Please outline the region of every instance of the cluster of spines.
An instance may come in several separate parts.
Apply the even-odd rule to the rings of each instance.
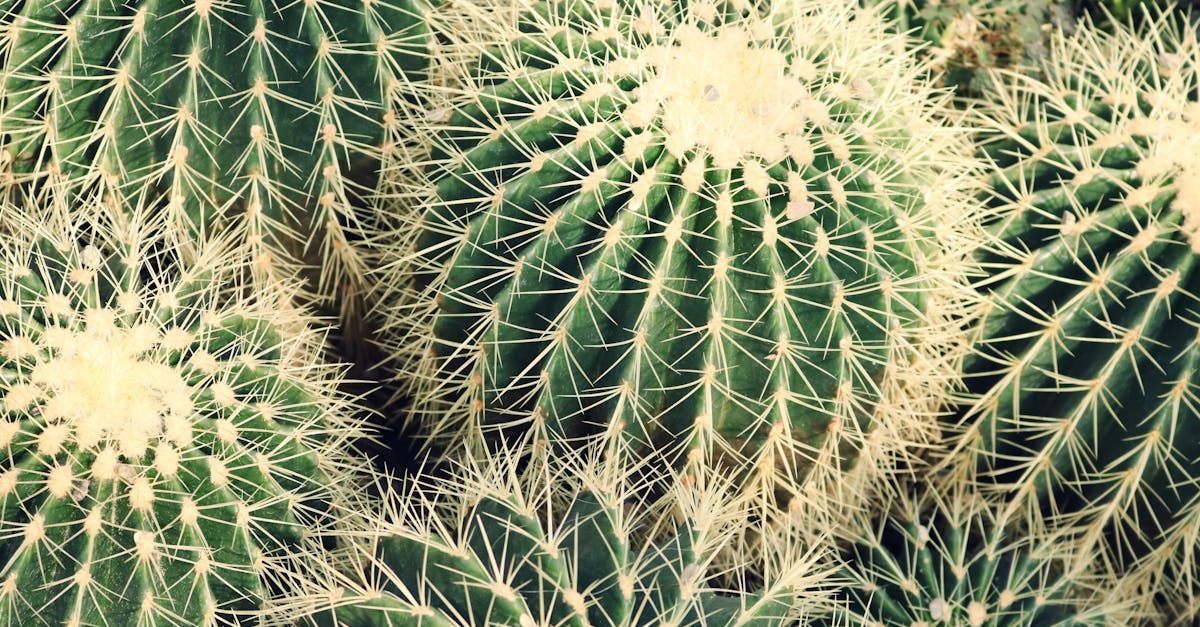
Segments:
[[[675,515],[653,505],[643,493],[649,487],[634,480],[628,459],[611,451],[595,457],[538,456],[531,463],[525,454],[504,453],[485,460],[467,460],[448,477],[411,485],[401,494],[392,494],[380,515],[360,521],[357,533],[371,539],[360,548],[360,571],[335,575],[326,589],[280,609],[284,614],[313,617],[320,624],[360,627],[400,624],[416,618],[436,624],[505,625],[737,625],[741,624],[784,625],[827,610],[832,578],[821,553],[799,542],[779,542],[739,556],[738,565],[720,561],[738,542],[748,514],[747,505],[726,480],[675,486],[685,507]]]
[[[921,80],[916,64],[891,54],[890,38],[872,13],[828,5],[652,4],[567,2],[459,3],[430,20],[440,42],[430,84],[418,85],[425,108],[405,123],[427,143],[429,156],[405,173],[424,216],[406,219],[380,243],[381,266],[391,270],[381,302],[384,347],[429,434],[438,442],[472,442],[530,428],[573,439],[611,431],[701,464],[725,463],[755,481],[771,507],[824,517],[836,502],[858,502],[872,482],[926,441],[962,348],[960,327],[969,310],[963,258],[978,238],[962,194],[972,162],[959,156],[961,134],[933,122],[934,91]],[[701,62],[717,84],[690,85],[683,58],[710,48],[730,52]],[[808,35],[837,31],[836,42]]]
[[[1095,589],[1096,581],[1087,571],[1070,571],[1070,545],[1041,544],[999,509],[960,485],[949,488],[925,485],[922,492],[915,495],[901,494],[869,529],[851,544],[845,555],[848,583],[842,594],[847,600],[837,617],[845,622],[838,624],[907,627],[919,625],[960,625],[965,627],[1051,625],[1129,625],[1133,617],[1129,604]]]
[[[17,208],[5,207],[0,216],[19,227],[0,246],[0,618],[6,623],[213,625],[253,619],[267,600],[311,576],[319,549],[311,535],[333,523],[328,510],[346,501],[363,477],[362,465],[349,460],[350,441],[364,434],[355,410],[340,391],[338,369],[322,363],[322,337],[290,303],[295,287],[244,293],[237,288],[249,261],[226,242],[205,243],[186,261],[170,245],[161,222],[148,221],[137,213],[118,224],[83,219],[68,226],[33,222]]]
[[[77,213],[90,204],[120,211],[132,206],[169,213],[175,245],[186,247],[213,234],[240,242],[252,253],[254,273],[265,279],[290,281],[299,265],[321,268],[306,292],[335,300],[343,308],[355,307],[367,275],[357,242],[363,227],[362,203],[371,194],[378,163],[393,158],[397,119],[390,107],[402,83],[420,71],[423,3],[407,0],[283,2],[268,0],[234,3],[206,0],[192,2],[74,3],[40,0],[0,5],[0,135],[6,196],[29,195],[38,203]]]
[[[1073,554],[1117,575],[1113,584],[1145,598],[1148,607],[1178,605],[1186,615],[1195,604],[1200,497],[1196,477],[1197,380],[1196,295],[1200,291],[1195,264],[1200,237],[1200,175],[1195,156],[1200,154],[1199,49],[1194,23],[1164,12],[1135,29],[1113,25],[1109,31],[1085,22],[1073,36],[1058,35],[1041,67],[1043,78],[998,74],[986,92],[990,102],[978,122],[984,154],[992,161],[989,203],[999,210],[991,241],[979,255],[991,277],[980,285],[988,300],[975,351],[965,370],[970,391],[958,453],[949,459],[974,465],[979,489],[1025,514],[1027,526],[1077,546]]]

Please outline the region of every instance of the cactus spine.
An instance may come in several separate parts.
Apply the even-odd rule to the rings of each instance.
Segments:
[[[34,225],[0,244],[0,623],[11,624],[78,625],[217,625],[255,616],[276,583],[306,576],[300,566],[312,552],[308,535],[326,525],[324,510],[352,488],[354,477],[345,461],[347,440],[362,433],[336,386],[337,374],[318,362],[320,341],[286,302],[292,295],[283,289],[238,297],[237,279],[247,263],[207,243],[186,264],[166,244],[159,226],[138,219],[121,226],[84,222],[71,229]],[[7,224],[22,221],[15,212],[0,211]]]
[[[574,439],[618,432],[632,442],[700,464],[718,464],[742,477],[768,500],[797,512],[824,513],[835,503],[853,503],[912,446],[925,442],[940,398],[952,383],[965,299],[963,253],[976,242],[971,205],[959,193],[972,163],[958,156],[960,133],[934,122],[935,94],[910,59],[890,53],[896,40],[872,12],[815,2],[755,3],[493,2],[459,2],[433,19],[440,43],[430,82],[415,84],[430,109],[407,125],[432,145],[416,176],[423,217],[397,227],[413,248],[381,247],[396,275],[386,282],[387,346],[430,431],[451,441],[526,432]]]
[[[983,124],[983,149],[992,160],[991,201],[1001,215],[991,227],[994,238],[982,255],[992,277],[981,286],[989,299],[976,355],[966,369],[974,396],[968,408],[961,448],[975,465],[982,488],[1027,511],[1030,524],[1074,539],[1078,556],[1122,576],[1121,586],[1139,589],[1160,605],[1189,603],[1196,593],[1200,519],[1200,438],[1196,398],[1200,349],[1197,339],[1200,233],[1200,107],[1197,101],[1200,55],[1195,25],[1165,15],[1136,30],[1119,26],[1110,34],[1086,23],[1074,37],[1056,36],[1054,54],[1041,66],[1046,78],[997,77],[991,92],[995,104]]]
[[[679,484],[680,518],[666,516],[645,499],[645,486],[632,481],[616,455],[584,461],[582,457],[542,457],[525,466],[522,455],[505,453],[485,461],[467,461],[451,478],[427,483],[390,500],[386,512],[362,529],[372,538],[365,570],[341,578],[317,615],[319,624],[347,627],[372,627],[420,621],[438,625],[487,625],[525,627],[533,625],[764,625],[790,625],[828,604],[830,568],[818,563],[822,553],[791,542],[760,549],[763,571],[749,579],[734,574],[758,569],[718,564],[718,557],[737,541],[747,513],[745,500],[735,495],[727,481]]]
[[[388,103],[396,87],[418,68],[423,44],[420,0],[278,2],[273,0],[239,2],[159,0],[77,2],[34,0],[0,4],[0,166],[10,188],[40,197],[45,188],[70,189],[73,194],[50,194],[75,212],[88,203],[152,208],[170,214],[179,246],[215,232],[233,234],[254,253],[259,274],[287,279],[294,264],[317,263],[322,270],[312,289],[324,297],[362,288],[364,265],[354,240],[363,216],[353,203],[369,191],[377,161],[391,159],[397,118]]]
[[[1100,625],[1130,625],[1129,607],[1120,601],[1104,599],[1088,587],[1090,576],[1066,573],[1062,554],[1053,554],[1054,545],[1039,546],[1022,530],[1005,521],[999,511],[972,493],[931,491],[914,496],[901,495],[891,512],[847,550],[847,567],[852,582],[845,590],[847,603],[833,624],[890,627],[949,625],[968,627]]]

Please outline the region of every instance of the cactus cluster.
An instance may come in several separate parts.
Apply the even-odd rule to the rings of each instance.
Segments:
[[[768,548],[765,573],[746,578],[738,568],[718,563],[719,554],[738,541],[747,503],[718,478],[674,486],[685,505],[678,519],[647,502],[644,485],[632,480],[627,456],[610,452],[599,456],[542,456],[529,463],[510,452],[458,466],[453,480],[413,486],[401,497],[391,498],[382,514],[364,524],[372,542],[361,548],[366,558],[363,569],[334,581],[316,617],[319,624],[343,627],[378,627],[403,624],[527,626],[538,625],[763,625],[790,625],[829,605],[831,568],[820,561],[821,553],[797,542]]]
[[[399,84],[419,74],[423,44],[421,0],[287,2],[267,0],[241,2],[158,0],[79,2],[33,0],[0,5],[0,171],[8,197],[25,193],[49,204],[63,203],[75,214],[90,204],[153,209],[170,215],[178,247],[213,233],[235,238],[254,253],[257,271],[266,278],[290,278],[297,264],[321,266],[310,290],[320,296],[342,295],[339,304],[349,308],[367,270],[356,243],[364,212],[354,204],[371,191],[378,162],[392,157],[395,135],[392,97]]]
[[[0,0],[0,625],[452,627],[795,625],[956,626],[1195,624],[1200,610],[1200,17],[1154,9],[1125,25],[1072,21],[1085,8],[1073,0],[445,0]],[[396,472],[404,456],[371,453],[420,445],[425,465]],[[336,320],[340,357],[309,308]],[[383,385],[347,379],[339,358]],[[377,432],[372,409],[396,421]]]
[[[521,0],[462,3],[437,13],[432,27],[441,42],[420,98],[428,110],[405,123],[428,143],[429,157],[410,173],[422,214],[399,225],[382,250],[394,272],[380,301],[388,350],[430,438],[453,446],[528,433],[560,441],[615,434],[688,465],[720,464],[781,511],[820,514],[860,499],[880,476],[932,438],[941,397],[953,383],[971,292],[966,286],[967,252],[978,242],[975,204],[966,197],[974,162],[963,154],[963,132],[937,123],[938,94],[913,60],[889,52],[897,41],[875,14],[837,3],[795,2],[644,3]]]
[[[304,575],[312,532],[328,525],[326,510],[352,489],[356,472],[348,461],[348,440],[362,432],[345,398],[334,390],[338,373],[319,363],[319,338],[303,329],[304,319],[266,292],[239,299],[233,296],[244,261],[214,246],[204,246],[194,259],[186,262],[164,245],[161,226],[137,219],[122,225],[86,223],[60,228],[30,224],[25,236],[0,242],[0,623],[59,625],[215,625],[255,616],[275,584]],[[23,220],[6,208],[0,215],[11,224]]]
[[[979,254],[991,277],[981,285],[988,303],[965,374],[973,395],[962,422],[961,458],[974,465],[979,487],[1026,514],[1030,524],[1073,544],[1080,559],[1093,561],[1119,577],[1116,584],[1144,594],[1151,605],[1192,605],[1200,580],[1196,557],[1200,546],[1200,442],[1198,309],[1200,232],[1200,49],[1195,23],[1165,13],[1136,29],[1085,27],[1071,37],[1059,36],[1041,69],[1045,77],[998,76],[989,90],[990,105],[979,120],[981,149],[991,161],[989,202],[998,212],[989,243]]]

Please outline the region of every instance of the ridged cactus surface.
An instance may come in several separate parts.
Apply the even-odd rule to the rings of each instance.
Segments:
[[[254,616],[277,583],[306,576],[304,562],[311,551],[309,533],[327,524],[324,510],[353,487],[353,472],[344,464],[346,441],[362,432],[334,387],[336,375],[318,361],[319,340],[284,301],[286,290],[238,298],[236,284],[245,262],[208,245],[188,264],[164,248],[159,228],[135,220],[122,227],[84,223],[75,228],[32,227],[0,245],[0,623],[51,625],[216,625]],[[6,210],[0,214],[9,224],[22,221]]]
[[[1031,525],[1062,534],[1077,546],[1076,555],[1127,576],[1121,582],[1167,601],[1189,602],[1200,588],[1200,534],[1200,409],[1198,405],[1200,250],[1200,50],[1195,27],[1164,15],[1135,31],[1118,27],[1110,34],[1086,25],[1074,37],[1059,37],[1043,69],[1045,80],[998,76],[989,96],[996,102],[983,122],[983,149],[993,161],[990,201],[1001,217],[991,226],[994,239],[982,255],[992,277],[982,286],[989,301],[976,356],[967,366],[968,384],[976,395],[968,409],[961,448],[976,462],[981,487],[1027,512]]]
[[[949,625],[965,627],[1045,627],[1130,625],[1129,609],[1124,603],[1105,600],[1084,586],[1087,576],[1071,576],[1065,569],[1064,554],[1053,545],[1039,546],[1022,530],[999,516],[997,510],[970,493],[932,492],[900,499],[895,507],[845,553],[851,581],[845,592],[847,603],[833,624],[890,627]]]
[[[311,288],[326,297],[362,287],[364,266],[354,240],[363,214],[354,201],[370,191],[375,170],[394,153],[395,119],[390,95],[421,66],[423,4],[418,0],[325,1],[318,2],[179,0],[94,1],[31,0],[0,3],[0,172],[8,182],[25,182],[24,192],[68,186],[79,197],[115,205],[152,207],[171,215],[181,245],[214,231],[232,233],[256,254],[260,274],[288,276],[283,271],[300,262],[321,265],[320,279]]]
[[[830,568],[819,563],[820,554],[798,543],[780,544],[759,551],[764,567],[750,579],[736,577],[751,558],[729,569],[717,562],[718,554],[734,546],[746,518],[745,501],[730,493],[728,481],[678,487],[684,507],[678,521],[649,505],[643,493],[610,458],[595,464],[559,457],[522,466],[519,455],[507,454],[463,467],[455,474],[393,498],[381,518],[367,522],[366,531],[375,535],[364,571],[344,577],[326,603],[334,607],[315,614],[319,624],[343,627],[380,627],[399,624],[528,626],[721,625],[792,625],[828,602]]]
[[[933,120],[938,98],[911,59],[891,52],[896,41],[874,14],[836,3],[484,1],[438,11],[434,27],[442,41],[430,83],[416,85],[430,109],[410,124],[431,146],[415,182],[424,216],[398,228],[414,242],[412,250],[382,249],[396,273],[383,304],[390,351],[429,431],[450,442],[530,432],[574,439],[608,433],[703,464],[716,463],[758,485],[766,499],[813,512],[860,496],[870,478],[927,437],[940,397],[952,383],[965,291],[963,253],[974,241],[971,207],[960,194],[970,162],[956,155],[961,134]]]

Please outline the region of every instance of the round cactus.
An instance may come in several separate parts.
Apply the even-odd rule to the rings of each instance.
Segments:
[[[1027,511],[1031,523],[1076,538],[1078,556],[1123,576],[1122,583],[1181,603],[1197,594],[1200,535],[1200,411],[1195,400],[1200,378],[1200,345],[1197,341],[1200,233],[1200,52],[1195,25],[1164,16],[1137,30],[1117,28],[1109,34],[1087,24],[1073,37],[1056,37],[1055,52],[1042,67],[1046,78],[997,77],[989,95],[996,102],[983,124],[982,148],[992,160],[991,203],[999,213],[981,258],[992,276],[980,286],[988,298],[976,355],[967,363],[967,379],[974,396],[966,413],[961,447],[976,467],[981,488]]]
[[[393,153],[395,114],[388,104],[395,87],[420,69],[423,34],[421,0],[286,2],[253,0],[246,2],[72,2],[39,0],[0,4],[0,173],[10,181],[33,181],[19,190],[69,186],[77,195],[63,196],[73,212],[95,199],[117,206],[146,206],[171,214],[181,244],[213,232],[232,232],[256,254],[259,271],[272,273],[299,263],[320,263],[322,273],[314,290],[324,297],[362,286],[364,266],[355,241],[362,214],[352,203],[369,190],[376,166]]]
[[[845,589],[846,603],[834,624],[891,627],[954,625],[968,627],[1102,625],[1130,624],[1127,605],[1102,599],[1084,584],[1086,577],[1067,575],[1061,555],[1052,555],[1053,545],[1037,547],[1026,534],[999,518],[996,511],[974,495],[931,492],[904,499],[874,529],[851,546],[845,558],[852,583]]]
[[[433,27],[442,42],[430,83],[415,85],[431,109],[409,126],[431,145],[416,177],[424,215],[398,228],[411,249],[383,248],[395,272],[381,312],[389,319],[385,342],[432,438],[527,433],[574,438],[617,432],[650,449],[679,452],[695,463],[716,463],[761,486],[768,499],[811,513],[861,496],[872,479],[927,437],[941,398],[953,381],[965,301],[964,254],[976,241],[971,205],[960,194],[973,163],[959,156],[961,133],[935,122],[938,99],[914,62],[891,52],[895,39],[874,13],[826,2],[746,3],[498,2],[479,0],[438,11]]]
[[[334,581],[334,592],[314,605],[312,596],[302,606],[318,624],[345,627],[381,627],[418,621],[435,625],[485,625],[527,627],[536,625],[611,626],[634,625],[790,625],[828,606],[830,569],[820,563],[821,553],[797,543],[780,543],[757,555],[766,567],[755,578],[738,577],[749,570],[716,565],[717,556],[738,540],[737,531],[746,525],[745,503],[721,480],[675,486],[686,506],[678,523],[646,501],[643,486],[633,485],[613,456],[589,463],[570,457],[542,458],[526,466],[521,455],[505,453],[482,462],[466,463],[452,477],[429,481],[389,501],[384,514],[366,524],[365,569]]]
[[[181,263],[154,230],[137,220],[127,227],[31,228],[24,238],[0,244],[0,623],[60,625],[216,625],[256,613],[276,582],[305,575],[298,567],[313,550],[309,534],[327,524],[325,510],[351,488],[354,478],[343,462],[349,439],[362,434],[344,398],[333,389],[339,379],[318,361],[320,341],[284,303],[291,296],[282,290],[238,300],[237,276],[246,265],[206,244],[192,263]]]

